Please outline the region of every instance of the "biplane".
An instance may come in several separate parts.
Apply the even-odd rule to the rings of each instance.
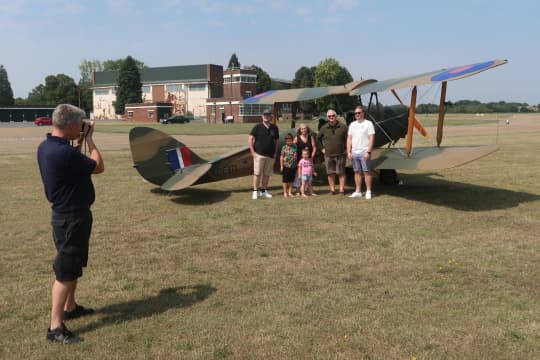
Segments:
[[[487,155],[497,150],[497,146],[441,146],[443,131],[447,82],[465,78],[507,63],[507,60],[498,59],[480,63],[438,70],[411,76],[381,81],[372,79],[356,81],[340,86],[336,86],[268,91],[243,100],[247,104],[266,104],[274,107],[273,123],[277,122],[277,110],[280,103],[294,104],[323,97],[347,94],[361,99],[361,95],[370,94],[367,110],[368,118],[375,124],[375,148],[372,154],[372,165],[374,170],[437,170],[459,166]],[[200,157],[185,145],[172,137],[158,130],[146,127],[134,127],[129,134],[130,145],[134,166],[143,178],[167,191],[176,191],[194,185],[251,175],[253,170],[253,162],[248,145],[208,161]],[[412,147],[414,128],[418,130],[423,137],[428,134],[416,117],[415,111],[418,87],[422,85],[441,83],[440,100],[435,147]],[[404,111],[400,112],[393,111],[381,105],[378,100],[378,93],[390,91],[403,106]],[[411,88],[410,104],[404,104],[396,92],[399,88]],[[404,137],[406,143],[403,148],[397,147],[396,143]],[[290,128],[281,138],[287,133],[294,130]]]

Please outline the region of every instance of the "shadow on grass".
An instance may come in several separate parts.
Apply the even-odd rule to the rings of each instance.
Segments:
[[[199,205],[220,202],[226,200],[230,196],[230,192],[226,191],[217,190],[209,189],[203,189],[190,187],[185,189],[173,192],[169,192],[162,190],[159,188],[155,188],[150,191],[155,194],[156,194],[170,197],[173,202],[185,205]]]
[[[446,207],[464,211],[485,211],[499,209],[506,209],[518,206],[523,203],[540,200],[540,196],[536,194],[524,192],[519,192],[510,190],[444,180],[443,179],[434,177],[434,174],[403,174],[399,176],[404,182],[404,186],[389,186],[377,185],[377,193],[389,195]]]
[[[170,309],[188,307],[203,301],[216,291],[216,288],[209,285],[194,285],[162,289],[158,295],[122,303],[112,304],[96,310],[96,315],[104,315],[101,319],[77,329],[77,333],[83,333],[92,331],[98,328],[114,324],[152,316],[166,311]]]

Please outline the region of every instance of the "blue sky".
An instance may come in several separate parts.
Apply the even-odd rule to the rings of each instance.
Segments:
[[[226,66],[232,53],[236,53],[242,66],[254,64],[263,68],[272,77],[292,80],[299,67],[316,65],[326,58],[333,57],[347,68],[355,79],[370,78],[381,80],[410,75],[443,68],[481,62],[497,58],[508,59],[510,63],[467,79],[448,83],[448,100],[473,99],[483,101],[510,101],[540,104],[538,61],[540,49],[540,2],[531,0],[514,1],[486,0],[423,1],[357,0],[254,0],[250,1],[178,0],[143,1],[113,0],[0,0],[0,63],[6,68],[15,97],[24,97],[48,75],[64,73],[79,81],[80,75],[78,67],[82,60],[104,60],[122,58],[130,55],[152,67],[210,63]],[[437,102],[437,92],[430,88],[421,87],[419,102]]]

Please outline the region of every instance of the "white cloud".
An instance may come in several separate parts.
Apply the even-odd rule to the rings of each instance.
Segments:
[[[129,9],[129,1],[127,0],[106,0],[107,6],[107,8],[111,11],[115,13],[119,13],[124,12],[128,7]]]
[[[359,0],[332,0],[329,5],[329,9],[333,11],[344,10],[351,10],[359,6]]]
[[[24,11],[24,9],[26,5],[26,1],[22,1],[0,0],[0,16],[4,16],[8,15],[12,16],[17,15],[21,15]]]

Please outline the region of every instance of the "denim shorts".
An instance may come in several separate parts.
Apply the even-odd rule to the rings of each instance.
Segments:
[[[370,159],[366,160],[364,156],[364,153],[353,153],[352,156],[352,160],[353,170],[356,172],[362,171],[365,172],[369,171],[371,168],[371,161]]]

